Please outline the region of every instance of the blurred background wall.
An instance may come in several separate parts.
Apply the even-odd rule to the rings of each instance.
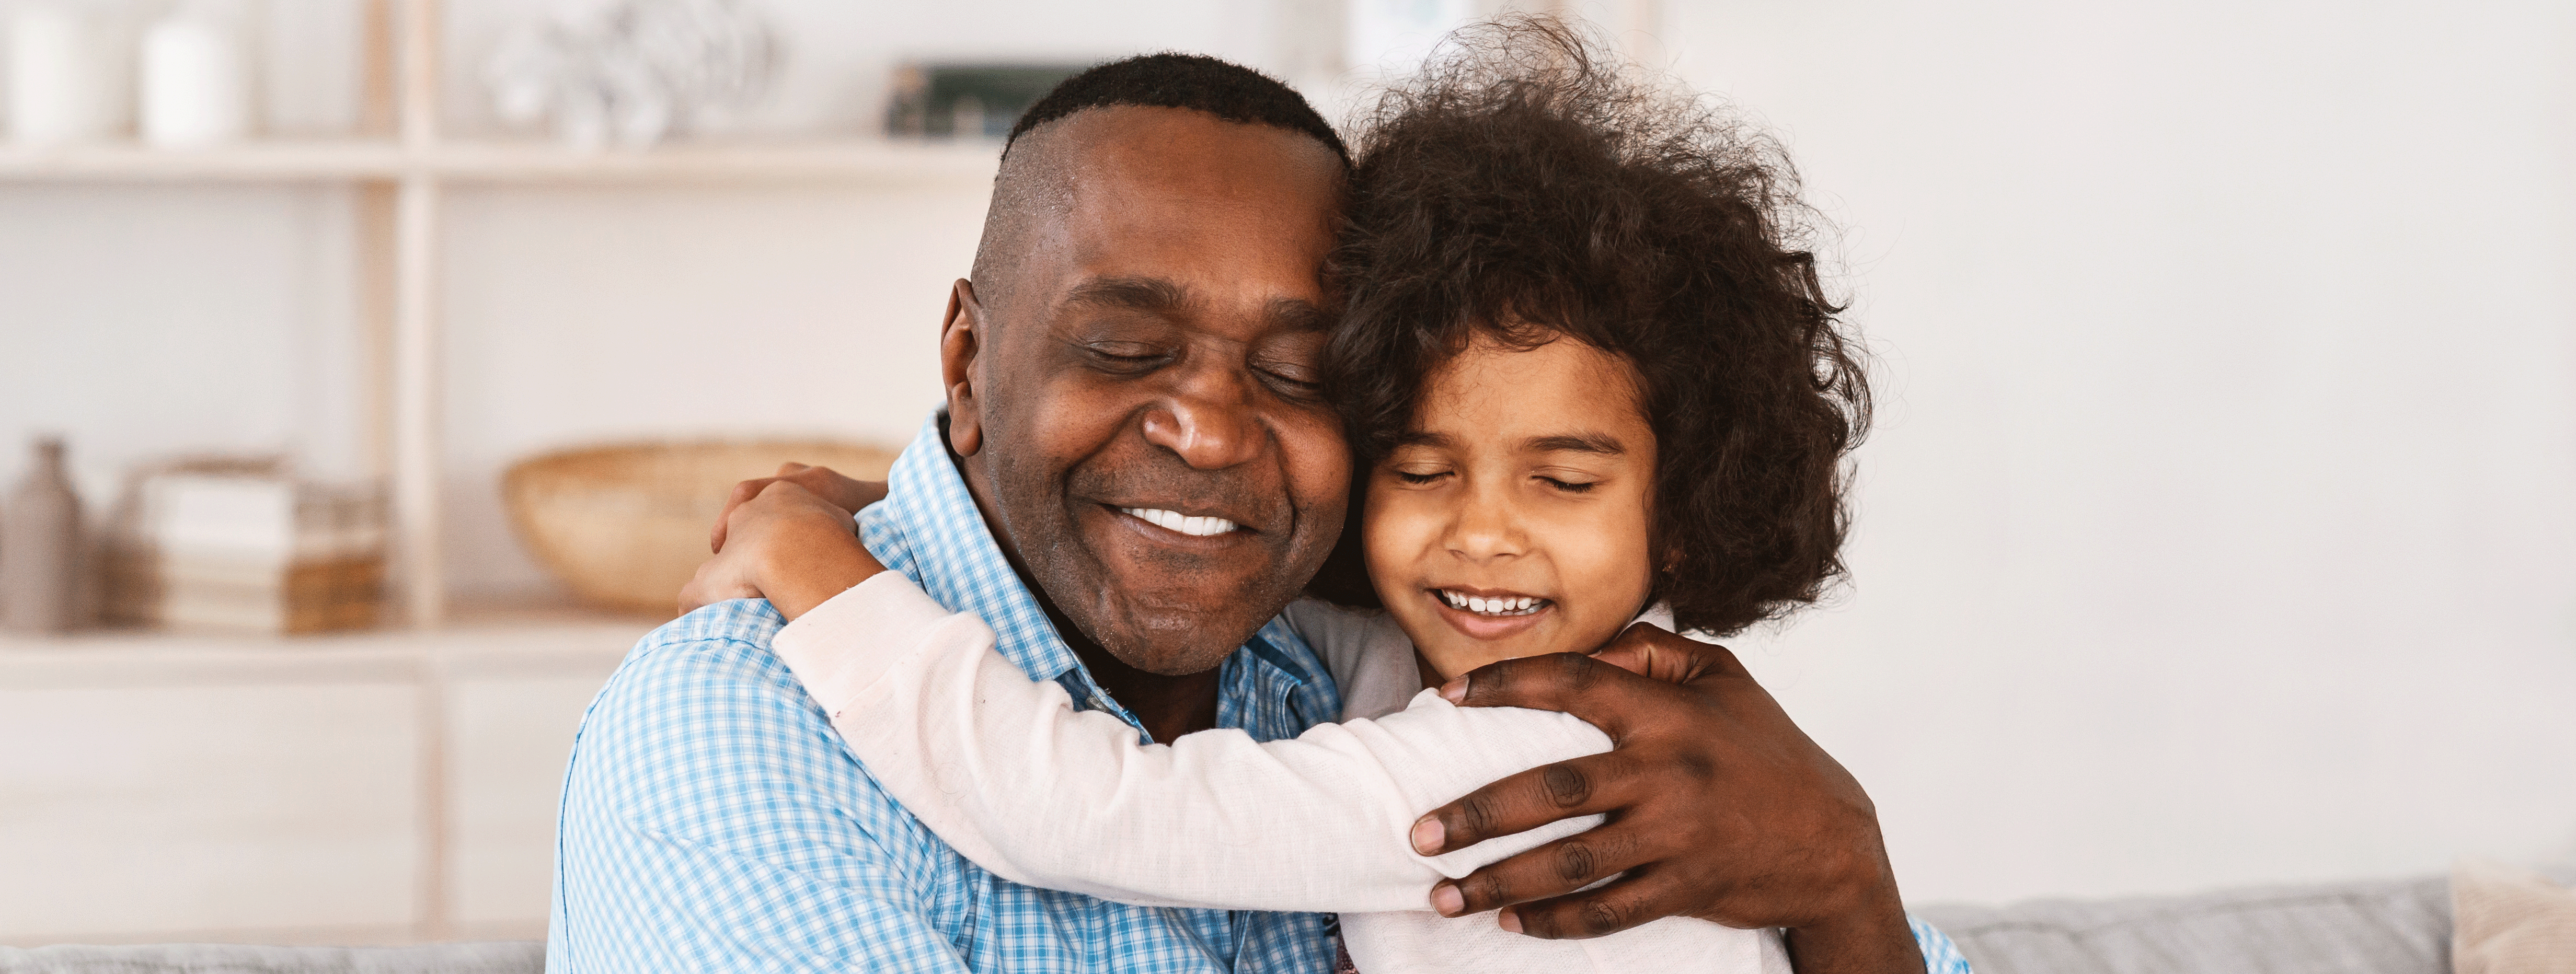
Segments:
[[[2576,7],[2549,2],[2051,4],[2028,0],[1667,2],[1574,5],[1692,86],[1732,98],[1789,144],[1833,233],[1825,252],[1877,356],[1881,424],[1861,454],[1852,584],[1831,606],[1736,643],[1803,725],[1871,788],[1909,898],[1996,900],[2429,871],[2468,851],[2526,859],[2576,854],[2576,188]],[[984,201],[974,190],[887,196],[824,187],[451,189],[445,203],[448,576],[459,593],[522,596],[554,585],[516,546],[501,516],[495,478],[513,457],[572,442],[706,433],[817,432],[902,443],[936,400],[932,341],[948,283],[967,269]],[[360,464],[348,190],[305,187],[7,186],[0,199],[0,437],[64,432],[94,505],[127,463],[184,449],[287,449],[324,472]],[[1336,113],[1349,104],[1328,4],[962,0],[934,5],[767,0],[792,45],[788,73],[752,132],[874,131],[894,63],[924,57],[1086,59],[1168,47],[1210,53],[1280,72]],[[331,0],[271,0],[267,108],[274,131],[344,131],[352,118],[354,8]],[[477,58],[523,4],[452,0],[448,57]],[[469,70],[450,70],[449,127],[467,134],[496,127]],[[0,443],[0,480],[15,479],[23,455]]]

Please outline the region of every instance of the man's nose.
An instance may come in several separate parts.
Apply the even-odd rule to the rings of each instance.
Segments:
[[[1453,555],[1479,563],[1525,554],[1525,536],[1507,492],[1496,485],[1484,484],[1460,493],[1460,504],[1453,516],[1446,545]]]
[[[1179,386],[1144,414],[1142,431],[1149,442],[1173,451],[1194,468],[1212,470],[1232,467],[1256,459],[1267,435],[1252,403],[1249,379],[1225,369],[1204,369],[1185,376]]]

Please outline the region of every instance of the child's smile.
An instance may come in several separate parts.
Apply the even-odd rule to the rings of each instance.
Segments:
[[[1637,402],[1634,372],[1624,360],[1562,337],[1524,351],[1481,334],[1432,376],[1402,443],[1371,472],[1362,530],[1370,574],[1382,600],[1433,669],[1451,677],[1496,660],[1555,652],[1588,652],[1604,644],[1643,608],[1653,580],[1649,535],[1656,442]]]
[[[1534,628],[1541,620],[1541,615],[1552,609],[1555,603],[1544,597],[1462,587],[1436,587],[1429,590],[1438,598],[1445,621],[1474,639],[1492,641]]]

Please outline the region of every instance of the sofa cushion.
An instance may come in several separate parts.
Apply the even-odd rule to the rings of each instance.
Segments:
[[[2448,879],[2434,878],[2240,890],[2187,896],[2090,901],[2035,901],[2004,907],[1928,906],[1914,911],[1953,937],[1979,974],[2180,974],[2219,971],[2263,974],[2443,974],[2449,970],[2451,917]]]
[[[2454,914],[2453,962],[2455,974],[2576,974],[2576,891],[2554,884],[2542,875],[2489,861],[2467,859],[2455,865],[2451,880]]]
[[[540,941],[457,943],[399,947],[291,947],[200,944],[133,946],[60,945],[28,949],[0,947],[0,974],[541,974],[544,964],[544,944]]]

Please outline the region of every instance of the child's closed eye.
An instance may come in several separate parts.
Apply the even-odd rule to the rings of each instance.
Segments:
[[[1425,472],[1416,472],[1393,468],[1390,473],[1402,483],[1419,486],[1433,483],[1452,474],[1451,471],[1444,470]]]
[[[1598,486],[1598,482],[1576,481],[1568,481],[1544,475],[1536,475],[1537,479],[1562,492],[1575,494],[1579,494],[1587,492]]]

